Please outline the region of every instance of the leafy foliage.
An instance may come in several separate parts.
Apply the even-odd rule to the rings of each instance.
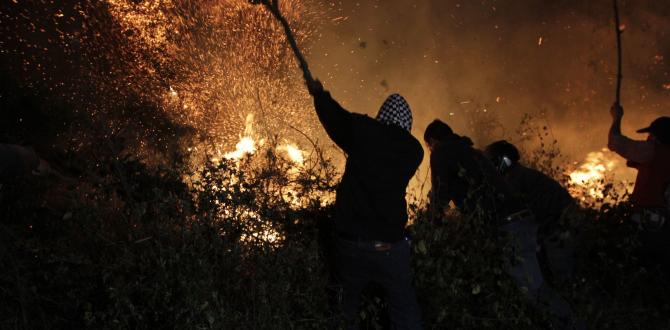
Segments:
[[[59,328],[63,327],[116,328],[325,328],[337,315],[331,314],[326,241],[331,210],[326,197],[333,193],[335,175],[328,163],[296,170],[294,165],[268,150],[239,163],[228,161],[210,165],[194,174],[191,184],[182,183],[180,168],[150,169],[133,159],[122,159],[70,187],[53,188],[60,184],[27,177],[2,187],[1,249],[0,298],[7,303],[0,306],[0,323],[3,328]],[[453,327],[463,329],[499,328],[518,329],[547,328],[546,317],[527,305],[510,279],[503,274],[501,254],[506,245],[495,229],[479,220],[448,213],[435,222],[422,207],[414,204],[413,241],[415,283],[428,328]],[[625,222],[627,207],[610,205],[599,210],[579,210],[571,223],[579,239],[579,276],[560,289],[592,328],[631,329],[668,327],[668,287],[663,273],[640,267],[634,252],[638,244],[633,228]],[[386,324],[384,299],[372,292],[366,299],[361,313],[367,328],[379,328]],[[282,239],[272,240],[257,233],[272,229]]]

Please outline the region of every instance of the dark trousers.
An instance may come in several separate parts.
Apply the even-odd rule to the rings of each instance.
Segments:
[[[422,329],[420,311],[411,281],[410,258],[410,246],[408,240],[402,240],[391,245],[390,249],[383,251],[378,251],[372,242],[355,242],[337,238],[334,241],[335,267],[334,271],[336,284],[341,288],[341,294],[340,303],[348,329],[358,329],[357,318],[362,292],[368,284],[375,283],[382,287],[387,298],[389,317],[392,329]]]
[[[638,252],[639,258],[643,266],[650,268],[660,267],[666,274],[670,274],[670,218],[665,210],[657,209],[642,209],[637,211],[632,215],[632,220],[638,224],[639,228],[639,238],[641,245]]]
[[[670,275],[670,225],[666,224],[661,230],[655,231],[644,230],[639,233],[639,237],[641,244],[638,254],[642,265],[651,269],[658,267],[666,274]]]

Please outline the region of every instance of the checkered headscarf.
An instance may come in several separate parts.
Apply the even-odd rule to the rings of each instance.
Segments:
[[[378,113],[376,119],[381,122],[391,125],[396,125],[408,131],[411,131],[412,121],[412,114],[409,105],[401,95],[397,94],[392,94],[385,100]]]

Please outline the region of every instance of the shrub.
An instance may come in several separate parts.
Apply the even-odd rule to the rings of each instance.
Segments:
[[[269,147],[244,160],[211,163],[191,174],[180,165],[150,168],[133,159],[108,154],[100,166],[86,167],[72,186],[27,177],[2,186],[0,204],[3,217],[0,229],[0,301],[0,328],[189,328],[324,329],[339,316],[331,312],[327,242],[336,174],[334,168],[318,156],[300,167],[284,159]],[[423,205],[411,205],[411,232],[415,283],[427,328],[483,329],[534,329],[547,327],[547,318],[528,306],[510,279],[503,273],[501,256],[507,247],[495,228],[478,218],[467,218],[450,213],[433,222]],[[655,269],[642,267],[636,257],[637,239],[634,228],[626,220],[629,211],[625,203],[605,204],[601,208],[576,210],[566,222],[578,235],[578,276],[559,289],[591,328],[616,329],[668,328],[668,276]],[[383,297],[373,290],[366,295],[361,312],[364,328],[384,328],[387,324]],[[88,155],[79,155],[79,161],[86,162]]]

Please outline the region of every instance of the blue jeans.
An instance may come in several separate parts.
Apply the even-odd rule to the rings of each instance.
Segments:
[[[560,232],[555,232],[541,239],[539,243],[540,243],[542,251],[542,255],[545,259],[545,262],[551,277],[553,283],[557,285],[563,284],[569,281],[573,277],[575,269],[575,252],[573,238],[562,239]]]
[[[379,284],[385,292],[389,308],[389,318],[393,329],[421,329],[421,316],[414,289],[411,282],[410,255],[410,246],[409,241],[404,239],[393,244],[385,251],[378,251],[372,242],[356,242],[335,238],[335,278],[342,291],[341,305],[348,329],[358,329],[357,318],[362,292],[368,284],[373,283]]]
[[[500,229],[511,236],[513,247],[512,256],[506,256],[505,272],[512,277],[519,289],[523,291],[528,301],[533,305],[539,308],[546,308],[553,318],[552,323],[556,328],[583,328],[581,322],[577,320],[568,302],[563,299],[558,293],[545,282],[537,257],[537,232],[538,226],[535,222],[533,217],[529,216],[519,220],[502,225]]]
[[[512,241],[512,256],[506,256],[505,272],[513,278],[516,284],[521,290],[525,292],[526,297],[532,301],[536,301],[540,287],[544,284],[544,280],[537,257],[537,232],[538,226],[534,222],[532,218],[524,218],[501,226],[500,229],[511,235]]]

